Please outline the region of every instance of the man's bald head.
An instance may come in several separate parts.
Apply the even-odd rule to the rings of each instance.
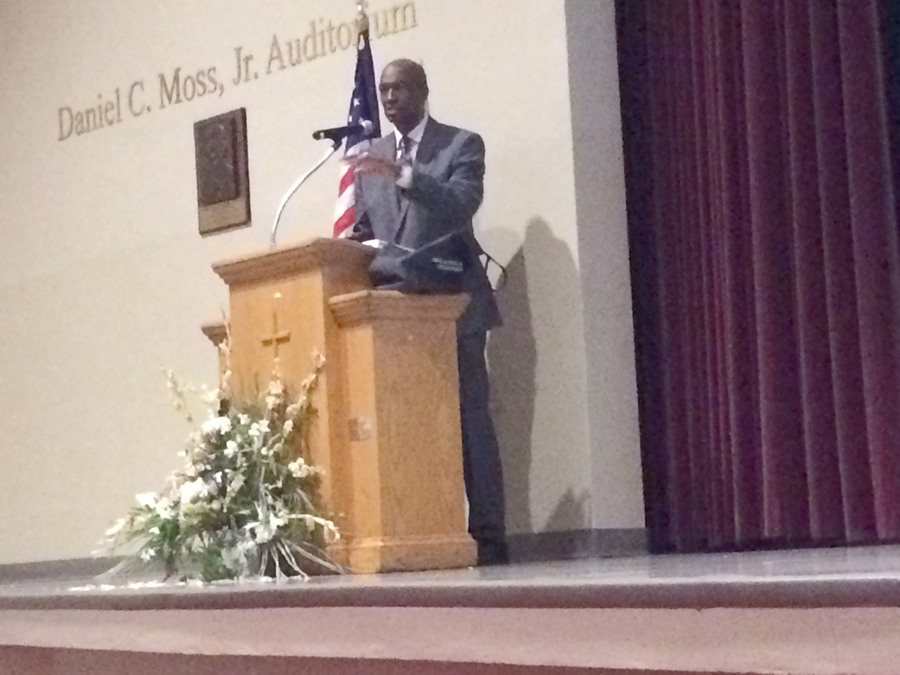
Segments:
[[[425,113],[425,106],[429,92],[426,74],[422,65],[408,59],[398,59],[388,64],[383,70],[379,89],[386,116],[402,134],[408,133],[421,121]]]
[[[398,69],[403,72],[410,82],[427,98],[429,91],[426,73],[422,65],[410,59],[403,58],[392,61],[384,69],[393,68]]]

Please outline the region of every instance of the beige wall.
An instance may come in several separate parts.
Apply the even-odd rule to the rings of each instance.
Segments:
[[[355,58],[350,49],[266,75],[271,41],[306,37],[311,20],[349,20],[355,4],[349,0],[141,2],[10,0],[0,4],[0,92],[0,206],[0,539],[0,563],[88,556],[108,523],[129,508],[134,492],[157,489],[176,463],[185,427],[170,407],[160,368],[171,368],[194,384],[215,382],[215,353],[197,328],[227,304],[225,288],[208,266],[219,257],[264,247],[275,208],[286,187],[324,151],[308,137],[310,129],[338,124],[345,114]],[[612,0],[417,0],[415,27],[374,41],[376,68],[401,55],[423,60],[430,76],[434,117],[482,132],[488,147],[487,197],[476,221],[484,245],[511,269],[503,296],[508,325],[493,334],[489,348],[495,388],[494,406],[506,467],[510,530],[520,532],[597,527],[642,527],[631,330],[612,9]],[[192,125],[195,121],[242,106],[247,108],[253,227],[202,240],[197,234]],[[333,163],[312,180],[288,207],[282,227],[282,242],[329,235],[337,168]],[[159,74],[170,78],[177,66],[186,74],[215,67],[223,92],[159,110]],[[120,88],[123,122],[60,142],[59,107],[83,109],[114,97]],[[260,78],[234,87],[234,48],[253,53]],[[127,91],[138,80],[152,111],[135,118],[127,111]],[[585,133],[601,154],[573,151],[573,119],[577,138]],[[584,20],[598,34],[571,31]],[[374,12],[395,4],[381,0],[370,3]]]

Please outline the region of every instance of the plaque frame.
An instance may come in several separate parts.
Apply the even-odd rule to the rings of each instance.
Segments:
[[[195,122],[194,131],[199,232],[202,237],[251,224],[246,108],[240,108],[229,112]]]

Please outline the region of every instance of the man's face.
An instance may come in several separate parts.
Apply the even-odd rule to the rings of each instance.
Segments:
[[[385,114],[389,121],[403,134],[408,133],[420,122],[424,115],[426,98],[426,94],[417,84],[408,71],[401,66],[391,64],[386,67],[382,74],[379,90]]]

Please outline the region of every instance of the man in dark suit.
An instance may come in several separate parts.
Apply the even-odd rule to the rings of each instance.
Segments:
[[[390,63],[383,71],[379,88],[385,114],[396,130],[374,142],[367,152],[354,160],[357,220],[353,238],[371,238],[416,250],[448,234],[459,232],[464,266],[461,284],[472,300],[457,325],[464,474],[469,505],[469,531],[478,543],[479,564],[506,563],[503,486],[499,450],[488,408],[488,381],[485,356],[487,330],[500,324],[500,314],[486,273],[480,262],[481,249],[474,235],[472,220],[483,199],[484,143],[479,135],[437,122],[427,114],[428,83],[423,67],[413,61],[402,59]]]

